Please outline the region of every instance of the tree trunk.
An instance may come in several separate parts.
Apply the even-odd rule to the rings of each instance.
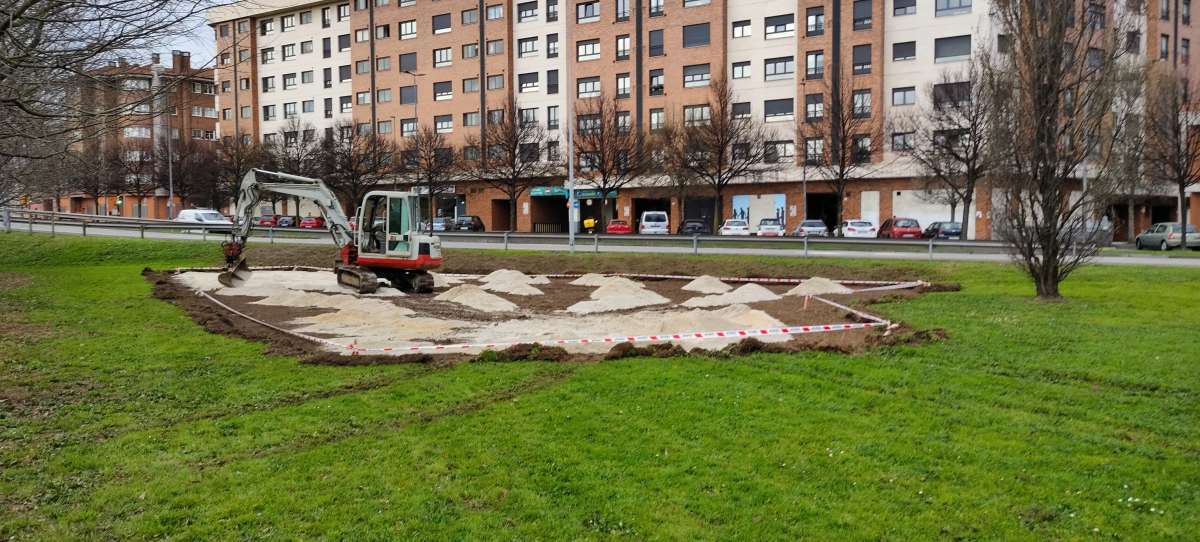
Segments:
[[[1136,208],[1133,195],[1131,194],[1127,199],[1126,205],[1127,207],[1127,218],[1126,223],[1127,237],[1126,242],[1132,242],[1136,236],[1136,218],[1135,214]]]
[[[607,191],[602,191],[601,195],[600,216],[598,222],[598,227],[593,231],[602,232],[606,231],[607,217],[607,210],[608,204]],[[569,219],[573,209],[568,209]],[[577,203],[580,200],[576,199]]]
[[[968,192],[968,195],[964,197],[962,213],[961,233],[960,240],[968,241],[971,221],[973,218],[971,215],[971,205],[974,197]]]
[[[843,216],[844,212],[844,187],[837,189],[836,214],[835,222],[839,228],[844,220]]]
[[[1061,299],[1061,295],[1059,291],[1059,283],[1057,277],[1043,271],[1042,275],[1035,278],[1035,282],[1037,294],[1037,298],[1043,300],[1056,300]]]
[[[518,198],[513,194],[509,194],[509,211],[508,209],[509,220],[507,228],[508,231],[516,231],[517,217],[518,213],[517,212]]]
[[[718,232],[724,219],[723,209],[724,205],[723,198],[723,189],[718,185],[714,190],[713,216],[711,219],[714,234]]]
[[[1179,185],[1179,210],[1181,229],[1181,250],[1187,250],[1188,247],[1187,242],[1187,224],[1188,226],[1187,217],[1187,197],[1185,191],[1185,185],[1181,182]]]

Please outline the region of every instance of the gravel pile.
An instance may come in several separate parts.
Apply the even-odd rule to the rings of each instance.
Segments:
[[[703,275],[698,277],[682,287],[682,290],[708,294],[722,294],[730,291],[733,287],[715,277],[707,275]]]
[[[475,285],[463,284],[450,289],[433,298],[434,300],[457,303],[483,312],[510,312],[518,310],[518,306],[500,297],[490,293]]]
[[[749,283],[729,292],[721,294],[697,297],[689,299],[681,305],[687,307],[705,307],[752,303],[777,300],[782,298],[765,287],[755,283]]]
[[[813,277],[804,281],[784,294],[786,296],[811,296],[835,294],[849,294],[854,293],[854,290],[832,280],[820,277]]]

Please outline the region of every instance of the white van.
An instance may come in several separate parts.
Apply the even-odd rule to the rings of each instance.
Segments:
[[[190,225],[207,227],[208,231],[221,232],[229,232],[233,225],[232,222],[215,210],[209,209],[189,209],[180,211],[173,221]]]
[[[639,234],[654,234],[665,235],[670,233],[669,228],[669,218],[667,213],[662,211],[648,211],[642,213],[639,223]]]

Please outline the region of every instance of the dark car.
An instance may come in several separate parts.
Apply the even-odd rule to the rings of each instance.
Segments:
[[[882,238],[900,239],[907,238],[920,238],[923,233],[917,220],[909,218],[894,217],[886,220],[880,227],[878,231],[877,237]]]
[[[935,222],[928,225],[922,234],[922,238],[949,239],[962,239],[963,233],[961,223],[957,222]]]
[[[683,235],[707,235],[711,234],[711,228],[706,220],[696,219],[684,219],[677,229],[677,233]]]
[[[276,221],[276,227],[295,227],[298,223],[296,217],[284,215],[278,217]]]
[[[453,229],[458,231],[481,232],[485,231],[485,227],[483,222],[480,217],[473,215],[461,215],[455,219]]]

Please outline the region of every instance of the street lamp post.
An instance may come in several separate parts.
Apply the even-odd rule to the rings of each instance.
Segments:
[[[413,117],[416,123],[416,129],[419,129],[420,123],[418,111],[419,93],[419,88],[418,79],[426,74],[416,72],[411,70],[401,70],[401,72],[412,77],[414,92],[412,104],[413,113]],[[429,226],[429,232],[432,236],[434,226],[433,226],[435,199],[432,186],[428,186],[429,210],[429,215],[427,219]],[[401,134],[403,137],[403,126],[401,126]]]

